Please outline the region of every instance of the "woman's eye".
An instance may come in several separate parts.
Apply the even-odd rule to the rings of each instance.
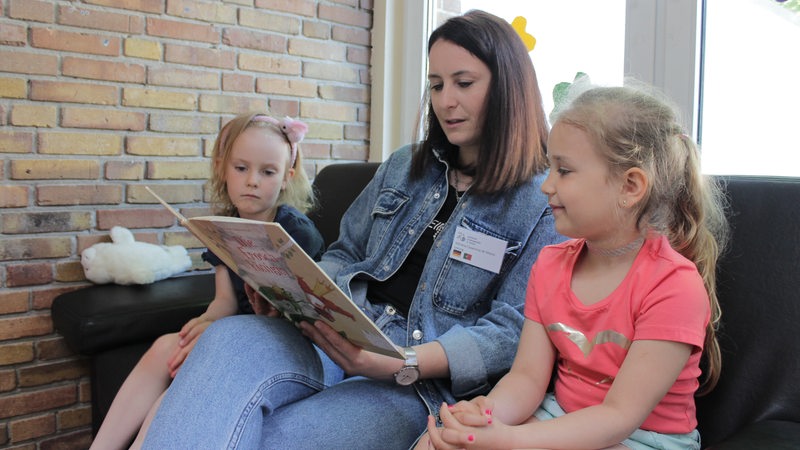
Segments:
[[[242,166],[234,166],[234,170],[236,170],[238,172],[242,172],[246,170],[246,167]]]
[[[439,91],[442,89],[442,85],[440,84],[434,84],[430,85],[430,90],[433,91]]]
[[[474,83],[471,81],[461,81],[457,83],[459,87],[464,88],[466,88],[472,85]]]
[[[263,174],[268,175],[266,176],[271,176],[275,174],[276,172],[275,170],[271,169],[265,169],[267,170],[263,170]]]
[[[563,176],[571,172],[569,169],[563,168],[558,168],[557,171],[559,174]]]

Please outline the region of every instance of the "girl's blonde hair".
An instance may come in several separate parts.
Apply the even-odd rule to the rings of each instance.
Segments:
[[[225,171],[230,159],[234,141],[248,128],[259,128],[267,130],[284,139],[287,145],[287,151],[290,155],[290,166],[286,169],[295,168],[294,175],[288,179],[286,187],[279,195],[276,205],[286,204],[294,207],[305,214],[315,206],[315,200],[313,188],[303,167],[303,160],[302,153],[297,142],[292,142],[277,120],[260,113],[251,113],[238,116],[228,122],[220,131],[216,139],[212,153],[212,176],[210,185],[212,201],[216,214],[231,216],[239,215],[230,198],[227,189]],[[293,162],[291,158],[293,144],[296,150]]]
[[[703,280],[710,299],[711,319],[706,331],[704,350],[708,368],[701,393],[711,391],[718,380],[721,367],[721,355],[716,333],[721,313],[716,291],[716,263],[728,240],[728,226],[725,214],[727,201],[715,179],[701,175],[699,148],[684,132],[673,105],[653,89],[629,87],[594,87],[583,92],[555,117],[556,121],[577,127],[587,133],[608,160],[612,177],[621,175],[630,168],[640,168],[646,173],[650,181],[647,192],[638,206],[637,227],[644,232],[654,231],[666,235],[672,247],[695,264]]]

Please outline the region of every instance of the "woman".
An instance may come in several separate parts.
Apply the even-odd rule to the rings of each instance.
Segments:
[[[227,318],[209,327],[171,385],[148,433],[145,448],[409,448],[425,430],[427,415],[441,404],[485,392],[510,368],[523,320],[522,309],[528,272],[542,246],[560,241],[540,185],[545,176],[547,127],[535,74],[523,42],[507,22],[484,12],[473,11],[447,21],[429,37],[429,103],[425,138],[418,144],[397,150],[379,169],[374,178],[344,215],[339,238],[323,256],[320,265],[405,353],[406,361],[367,352],[353,346],[323,324],[303,325],[299,331],[283,319],[257,316]]]

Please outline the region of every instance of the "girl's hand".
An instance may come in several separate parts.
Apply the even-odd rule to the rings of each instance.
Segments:
[[[446,408],[456,421],[463,425],[478,427],[490,425],[493,421],[492,414],[493,402],[485,396],[480,396],[468,401],[461,401],[453,405],[443,405],[442,408]]]
[[[313,325],[307,322],[302,322],[299,326],[303,334],[312,340],[320,348],[349,375],[359,375],[369,377],[374,379],[393,380],[394,375],[403,365],[402,360],[366,351],[350,342],[321,320],[317,320]]]
[[[481,449],[506,448],[507,444],[503,442],[503,438],[508,437],[511,428],[492,418],[490,409],[484,409],[487,404],[486,399],[482,397],[481,401],[461,402],[453,406],[442,405],[440,412],[443,427],[437,428],[434,420],[429,417],[428,426],[429,437],[433,448],[438,450],[459,449]],[[474,422],[476,425],[468,425],[463,422]]]
[[[248,284],[245,283],[245,292],[252,307],[255,314],[270,317],[279,317],[280,313],[277,309],[259,294]]]
[[[193,348],[199,337],[212,322],[209,320],[200,320],[202,317],[196,318],[185,325],[180,334],[181,338],[173,354],[168,360],[167,364],[169,372],[171,378],[174,378],[182,364]],[[183,330],[192,325],[185,334]]]

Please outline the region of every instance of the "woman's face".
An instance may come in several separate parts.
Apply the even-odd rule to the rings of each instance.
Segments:
[[[440,39],[432,45],[429,54],[429,71],[428,78],[432,108],[449,142],[460,147],[462,154],[467,153],[477,154],[483,125],[485,121],[487,98],[491,81],[491,73],[488,66],[464,48],[444,39]]]

